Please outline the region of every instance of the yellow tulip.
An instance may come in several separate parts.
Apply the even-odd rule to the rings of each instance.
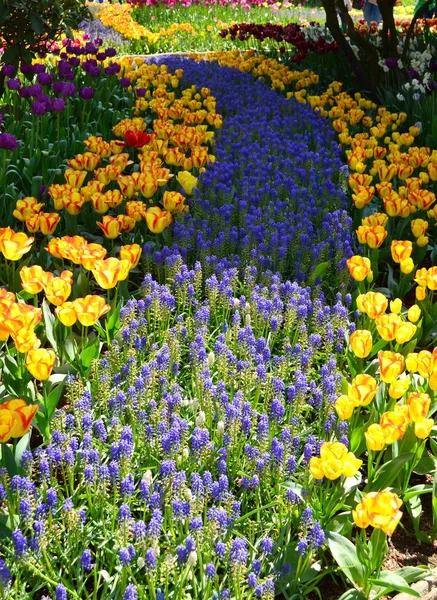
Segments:
[[[51,349],[39,348],[41,349],[32,350],[27,353],[26,362],[26,368],[36,380],[42,381],[49,378],[53,368],[56,358],[55,352]]]

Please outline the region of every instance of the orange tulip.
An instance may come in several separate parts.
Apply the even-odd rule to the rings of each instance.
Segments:
[[[56,306],[63,304],[67,300],[71,293],[71,284],[67,281],[61,277],[54,277],[49,280],[44,290],[48,301]]]
[[[97,222],[97,224],[103,232],[106,238],[110,239],[114,239],[118,237],[120,233],[122,228],[122,224],[118,220],[116,217],[107,216],[107,215],[102,218],[102,222]]]
[[[410,421],[405,411],[390,411],[382,414],[380,420],[380,425],[382,429],[386,444],[391,444],[403,437],[408,427]]]
[[[97,260],[92,271],[95,278],[100,287],[104,289],[111,289],[115,287],[119,281],[126,279],[128,275],[130,267],[130,264],[128,260],[119,260],[113,257],[111,257],[105,260]]]
[[[400,263],[411,256],[412,251],[413,247],[412,246],[412,242],[407,240],[401,241],[393,240],[391,244],[391,252],[394,263]]]
[[[77,189],[81,188],[86,178],[87,174],[85,171],[79,171],[70,168],[65,170],[64,175],[67,184]]]
[[[171,213],[179,214],[188,211],[188,206],[184,204],[185,198],[181,193],[173,191],[166,191],[163,195],[163,204],[165,209]]]
[[[20,272],[20,277],[22,282],[22,286],[25,291],[33,295],[38,293],[42,291],[43,287],[42,278],[44,271],[39,265],[35,265],[31,267],[23,266]]]
[[[27,353],[26,362],[26,368],[36,380],[42,381],[49,378],[53,368],[56,358],[55,352],[51,349],[39,348],[41,349],[32,350]]]
[[[382,244],[387,236],[387,231],[381,226],[367,227],[369,226],[360,226],[357,230],[358,241],[363,244],[367,244],[371,249],[379,248]]]
[[[388,537],[392,535],[403,514],[399,509],[402,504],[402,500],[395,493],[388,490],[384,490],[379,492],[371,492],[365,495],[361,501],[352,512],[353,518],[356,525],[361,528],[365,528],[370,525],[375,528],[380,528]]]
[[[364,312],[368,315],[370,319],[375,319],[383,314],[386,310],[388,306],[388,301],[386,297],[379,292],[368,292],[367,294],[359,296],[357,299],[357,305],[360,312]]]
[[[390,313],[388,314],[384,314],[376,318],[375,322],[377,330],[382,339],[386,341],[390,341],[394,340],[396,336],[396,332],[398,327],[401,322],[401,319],[399,315],[394,313]]]
[[[39,226],[41,231],[43,235],[47,236],[53,234],[61,218],[59,214],[55,213],[48,213],[40,212],[38,218],[39,216]]]
[[[43,204],[38,202],[38,200],[34,197],[26,197],[21,199],[17,200],[15,209],[13,212],[13,216],[17,218],[19,221],[24,222],[30,217],[38,213],[43,205]]]
[[[105,302],[104,298],[97,295],[89,295],[83,298],[79,298],[73,301],[74,310],[80,323],[84,326],[92,326],[105,314],[111,309],[111,306]]]
[[[412,422],[416,422],[421,421],[427,417],[431,403],[431,399],[429,395],[425,393],[418,393],[416,392],[409,395],[406,401],[406,403],[409,408],[409,417]]]
[[[380,351],[378,354],[379,365],[380,369],[380,376],[382,381],[386,383],[392,383],[397,379],[404,369],[405,365],[404,357],[400,354],[389,351]]]
[[[86,153],[76,155],[75,158],[67,161],[69,166],[73,169],[78,170],[82,170],[93,171],[99,164],[101,159],[99,155],[91,152],[84,152]]]
[[[378,385],[375,379],[371,376],[362,372],[354,378],[349,389],[349,398],[354,402],[355,406],[367,406],[372,401],[376,394],[378,389]]]

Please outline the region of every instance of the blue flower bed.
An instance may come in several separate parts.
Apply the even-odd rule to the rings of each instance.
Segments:
[[[347,211],[347,198],[343,189],[341,153],[335,139],[335,133],[327,120],[318,116],[310,107],[283,98],[260,81],[255,81],[251,75],[210,62],[199,62],[178,57],[166,57],[158,60],[166,63],[170,70],[184,68],[184,85],[194,84],[200,88],[207,82],[217,100],[217,111],[225,117],[224,126],[217,138],[216,161],[201,177],[200,189],[196,191],[191,214],[175,225],[173,238],[185,260],[199,260],[213,270],[219,265],[240,267],[250,265],[277,271],[293,280],[303,282],[319,264],[328,261],[337,287],[348,281],[344,260],[352,255],[352,226]]]

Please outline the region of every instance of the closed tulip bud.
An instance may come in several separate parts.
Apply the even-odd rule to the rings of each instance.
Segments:
[[[411,340],[414,336],[416,332],[417,328],[414,324],[407,322],[400,323],[396,329],[396,342],[399,344],[403,344]]]
[[[375,322],[377,330],[382,339],[386,341],[391,341],[395,339],[397,331],[401,323],[400,316],[394,313],[390,313],[388,314],[384,314],[376,318]]]
[[[197,186],[198,181],[197,178],[187,171],[180,171],[177,176],[176,179],[181,186],[183,188],[187,195],[191,195],[193,193],[193,189]]]
[[[367,448],[373,451],[379,451],[383,449],[386,443],[382,428],[379,424],[375,423],[370,425],[367,430],[364,434],[366,441]]]
[[[417,286],[415,292],[416,300],[418,301],[422,301],[425,299],[426,295],[426,288],[420,287],[421,286]]]
[[[401,312],[402,308],[402,300],[399,298],[397,298],[392,301],[390,301],[390,308],[391,312],[395,314],[399,314]]]
[[[55,313],[60,322],[67,327],[71,327],[77,320],[77,316],[75,311],[73,302],[66,302],[59,306],[55,309]]]
[[[137,244],[127,245],[121,246],[120,251],[120,259],[128,260],[131,266],[130,268],[132,269],[136,267],[139,261],[142,251],[141,247]]]
[[[81,188],[85,180],[87,175],[86,171],[80,171],[70,168],[65,170],[64,175],[67,184],[77,189]]]
[[[430,418],[415,422],[415,435],[420,439],[426,439],[430,434],[435,424],[434,419]]]
[[[56,358],[55,352],[51,349],[39,348],[41,349],[32,350],[27,353],[26,362],[26,368],[34,378],[40,381],[43,381],[49,378],[53,368]]]
[[[401,261],[400,265],[400,269],[402,273],[406,274],[410,274],[414,269],[414,263],[412,259],[410,258],[405,258],[407,259]]]
[[[418,238],[425,235],[427,231],[429,226],[428,222],[422,219],[415,219],[411,221],[411,228],[413,235],[417,238]]]
[[[351,334],[349,338],[349,342],[353,352],[359,358],[363,358],[367,357],[370,353],[372,348],[373,343],[372,336],[371,332],[367,330],[357,330]]]
[[[406,404],[409,408],[409,417],[412,422],[416,422],[421,421],[427,417],[431,403],[431,399],[429,395],[425,393],[415,393],[410,394],[406,401]]]
[[[111,306],[105,302],[105,299],[97,295],[89,295],[83,298],[78,298],[73,301],[73,307],[79,321],[84,326],[92,326],[105,314],[111,309]]]
[[[120,233],[122,228],[122,224],[118,220],[116,217],[113,217],[106,215],[102,218],[102,222],[97,222],[97,224],[103,232],[105,237],[109,239],[114,239],[118,237]]]
[[[41,233],[46,236],[53,234],[56,228],[59,223],[61,218],[58,213],[49,213],[39,212],[39,225]]]
[[[370,520],[367,511],[360,502],[352,512],[353,519],[356,526],[363,529],[367,528],[370,524]]]
[[[314,479],[319,480],[323,479],[325,475],[324,471],[322,467],[322,460],[316,457],[312,457],[310,460],[309,469],[311,474]],[[340,477],[341,471],[341,464],[338,460],[338,472]]]
[[[429,241],[429,240],[428,236],[421,236],[417,239],[417,243],[418,247],[425,247],[428,245]]]
[[[383,382],[388,383],[392,383],[397,379],[404,369],[405,363],[404,358],[401,354],[389,351],[380,351],[378,354],[379,365],[380,369],[380,377]]]
[[[99,193],[97,192],[91,195],[91,202],[95,211],[100,214],[104,214],[109,211],[109,207],[106,201],[106,197],[103,193]]]
[[[371,265],[370,261],[367,257],[363,257],[356,255],[348,259],[346,262],[349,272],[355,281],[363,281],[368,275],[371,271]]]
[[[338,415],[341,420],[348,420],[352,416],[355,405],[353,401],[346,395],[342,395],[336,400],[335,404],[335,408]]]
[[[366,406],[372,401],[376,394],[378,389],[378,385],[375,379],[367,374],[363,373],[357,375],[352,381],[349,390],[349,398],[354,402],[355,406]]]
[[[117,180],[117,182],[123,195],[128,198],[132,198],[136,194],[135,183],[133,178],[128,175],[120,176]]]
[[[421,314],[421,310],[419,306],[415,304],[411,306],[408,310],[407,317],[408,315],[408,320],[412,323],[416,323],[420,318]]]
[[[25,223],[27,231],[30,233],[36,233],[39,231],[40,227],[40,223],[39,214],[34,214],[26,219]]]
[[[390,397],[398,401],[408,390],[411,384],[411,380],[407,377],[405,378],[396,380],[390,384],[388,392]]]
[[[167,227],[171,224],[172,220],[172,216],[170,212],[166,211],[163,211],[157,206],[148,208],[145,217],[147,225],[150,231],[155,234],[160,233]]]
[[[410,373],[414,373],[418,371],[418,354],[416,353],[410,353],[406,356],[405,360],[406,368]]]
[[[407,240],[401,241],[393,240],[391,244],[391,252],[394,263],[400,263],[411,256],[412,250],[413,249],[412,242]]]
[[[49,280],[44,290],[48,301],[56,306],[60,306],[62,304],[67,300],[71,293],[71,284],[67,281],[60,277],[54,277]]]

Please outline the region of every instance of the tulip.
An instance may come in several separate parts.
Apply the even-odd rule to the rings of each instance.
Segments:
[[[435,424],[434,419],[430,418],[415,422],[414,428],[416,437],[420,439],[426,439],[430,434]]]
[[[417,372],[418,368],[418,354],[416,353],[409,353],[406,357],[405,361],[408,372],[413,373]]]
[[[38,200],[34,197],[26,197],[21,199],[17,200],[15,209],[13,212],[13,216],[17,218],[19,221],[24,222],[30,217],[38,213],[43,205],[43,204],[38,202]]]
[[[130,198],[134,196],[136,192],[134,180],[130,175],[120,176],[117,180],[117,184],[119,185],[121,192],[125,197]]]
[[[400,263],[411,256],[412,251],[413,247],[412,246],[412,242],[407,240],[401,241],[393,240],[391,244],[391,252],[394,263]]]
[[[74,188],[78,189],[81,188],[86,178],[87,174],[85,171],[78,171],[70,168],[65,170],[64,175],[67,184]]]
[[[55,352],[51,349],[39,348],[41,349],[32,350],[27,353],[26,362],[26,368],[36,380],[42,381],[49,378],[53,368],[56,358]]]
[[[418,301],[422,301],[425,299],[426,295],[426,289],[422,287],[418,286],[415,291],[416,300]]]
[[[419,393],[415,392],[415,393],[410,394],[406,401],[406,405],[409,407],[409,417],[412,422],[416,422],[421,421],[427,417],[431,403],[431,399],[429,395],[425,393]]]
[[[151,207],[147,209],[145,217],[147,225],[150,231],[155,234],[160,233],[172,222],[172,218],[171,213],[167,211],[163,211],[158,207]]]
[[[130,216],[121,214],[117,216],[117,220],[120,224],[121,228],[123,232],[128,232],[133,230],[136,224],[136,220]]]
[[[51,213],[39,212],[39,226],[42,234],[46,236],[53,234],[61,218],[59,214],[55,213]]]
[[[338,415],[341,420],[348,420],[352,416],[355,405],[353,401],[346,395],[342,395],[336,400],[335,404],[335,408]]]
[[[399,509],[402,504],[402,500],[395,493],[388,490],[384,490],[379,492],[371,492],[365,495],[361,501],[352,512],[354,521],[358,527],[365,528],[369,525],[375,528],[380,528],[388,537],[392,535],[403,514]]]
[[[19,398],[0,404],[0,442],[6,443],[11,438],[18,438],[23,436],[30,429],[31,423],[38,409],[38,404],[29,404],[24,400]]]
[[[417,270],[415,276],[414,281],[420,286],[425,288],[427,286],[428,280],[427,282],[428,276],[428,271],[426,268],[422,268]]]
[[[40,223],[39,214],[34,214],[26,219],[25,223],[27,231],[30,233],[36,233],[39,231],[40,227]]]
[[[129,267],[132,269],[136,267],[139,261],[142,251],[141,247],[137,244],[127,245],[121,246],[120,251],[120,259],[128,260],[131,266]]]
[[[414,270],[414,266],[415,266],[413,261],[411,258],[407,258],[403,260],[402,260],[400,264],[400,268],[401,272],[405,274],[409,274]]]
[[[382,381],[386,383],[391,383],[395,381],[403,371],[405,364],[404,358],[401,354],[388,351],[380,351],[378,354],[379,365],[380,369],[380,376]]]
[[[91,195],[91,200],[94,210],[100,214],[104,214],[109,211],[109,207],[106,201],[106,196],[102,193],[95,193]]]
[[[176,179],[185,191],[187,195],[191,195],[193,193],[193,189],[197,186],[198,181],[197,178],[187,171],[180,171],[177,176]]]
[[[73,169],[78,170],[84,170],[91,171],[95,170],[99,163],[101,159],[99,155],[91,152],[84,152],[86,153],[76,155],[75,158],[67,161],[69,166]]]
[[[75,216],[80,212],[85,202],[85,197],[78,191],[76,190],[62,197],[62,207],[65,208],[70,215]],[[81,173],[83,172],[74,171],[77,173]]]
[[[77,320],[77,315],[75,311],[74,304],[73,302],[66,302],[56,308],[55,311],[57,317],[62,324],[66,326],[71,327]]]
[[[366,444],[369,449],[375,451],[379,451],[384,448],[386,443],[382,427],[379,424],[375,423],[369,426],[367,430],[364,434],[366,440]]]
[[[45,287],[45,293],[48,301],[56,306],[60,306],[62,304],[67,300],[71,293],[71,284],[67,281],[60,277],[54,277],[50,279]]]
[[[370,261],[367,257],[363,257],[356,255],[348,259],[346,262],[349,272],[353,279],[360,282],[364,280],[371,272],[371,265]]]
[[[166,191],[163,195],[163,204],[165,209],[171,213],[179,214],[187,211],[189,207],[184,204],[185,198],[181,193],[172,191]]]
[[[122,228],[122,224],[118,221],[116,217],[106,216],[102,217],[102,222],[97,222],[97,224],[103,232],[106,238],[110,239],[114,239],[118,237],[120,233]]]
[[[138,222],[143,218],[145,218],[146,213],[147,209],[146,205],[140,201],[130,201],[126,203],[126,214],[133,219]]]
[[[399,298],[394,299],[396,300],[390,301],[390,309],[392,313],[398,314],[401,312],[402,308],[402,300]]]
[[[375,322],[377,330],[382,339],[386,341],[391,341],[395,339],[398,328],[401,322],[400,316],[394,313],[390,313],[388,314],[384,314],[376,318]]]
[[[99,244],[95,243],[90,243],[82,250],[81,257],[81,264],[85,269],[90,270],[94,267],[96,260],[100,260],[104,259],[107,253],[106,249]]]
[[[128,275],[130,267],[130,264],[128,260],[119,260],[113,257],[103,260],[97,260],[92,271],[95,278],[100,287],[104,289],[111,289],[115,287],[119,281],[126,279]]]
[[[399,344],[403,344],[411,340],[414,336],[418,328],[414,324],[407,322],[401,322],[396,329],[396,342]]]
[[[89,295],[83,298],[79,298],[73,301],[73,307],[78,320],[84,326],[92,326],[105,314],[111,309],[111,306],[105,302],[104,298],[97,295]]]
[[[418,247],[425,247],[428,245],[429,241],[429,237],[427,236],[420,236],[416,241]]]
[[[398,400],[406,393],[409,388],[411,384],[411,380],[407,377],[396,380],[390,384],[389,389],[389,396],[394,399]]]
[[[130,147],[138,148],[142,148],[142,147],[150,142],[152,136],[146,132],[142,131],[135,132],[131,130],[124,131],[124,136],[126,141],[126,145]]]
[[[367,330],[357,330],[351,334],[349,338],[349,342],[353,352],[359,358],[363,358],[367,357],[370,353],[372,348],[373,343],[372,336],[371,332]]]
[[[422,350],[417,356],[417,367],[420,375],[424,378],[429,377],[433,367],[433,356],[430,351]]]
[[[352,381],[349,390],[349,398],[354,402],[355,406],[367,406],[372,401],[376,394],[378,389],[378,385],[375,379],[371,376],[362,372],[356,376]]]
[[[24,233],[20,232],[16,233],[9,227],[6,227],[0,235],[0,251],[7,260],[16,261],[20,259],[25,254],[30,251],[34,239],[33,237],[29,237]]]
[[[437,290],[437,267],[433,266],[433,267],[429,268],[427,272],[426,279],[426,283],[428,288],[433,291]],[[1,248],[1,239],[0,241],[0,250]]]
[[[382,429],[386,444],[391,444],[403,437],[408,427],[410,421],[406,412],[397,410],[398,411],[390,411],[382,414],[379,423]]]
[[[416,238],[420,238],[421,236],[425,236],[429,226],[428,222],[422,219],[416,219],[411,221],[411,229],[413,234]]]
[[[367,244],[371,249],[379,248],[382,244],[387,236],[387,231],[381,226],[375,226],[371,227],[365,226],[361,226],[356,230],[358,241],[362,244]]]
[[[41,279],[44,272],[42,268],[38,265],[33,265],[35,266],[29,267],[23,266],[20,272],[20,277],[22,282],[22,286],[25,291],[33,295],[38,293],[42,291],[43,285]]]
[[[361,309],[358,305],[359,312],[364,312],[373,320],[382,315],[386,310],[388,306],[388,301],[386,297],[379,292],[369,292],[361,297]],[[358,304],[358,297],[357,299],[357,306]]]

